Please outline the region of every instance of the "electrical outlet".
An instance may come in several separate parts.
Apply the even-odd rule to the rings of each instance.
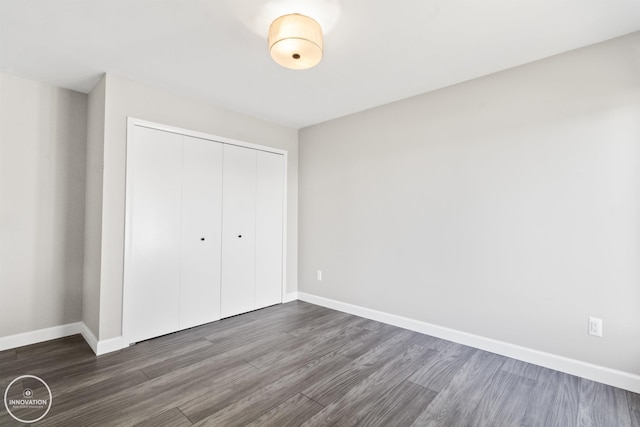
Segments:
[[[602,329],[603,331],[602,319],[593,317],[589,317],[588,331],[589,335],[600,337],[602,337]]]
[[[317,270],[317,281],[322,281],[322,272],[321,270]]]

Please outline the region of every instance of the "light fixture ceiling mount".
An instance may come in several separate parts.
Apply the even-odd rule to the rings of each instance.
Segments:
[[[323,52],[323,35],[322,30],[318,22],[307,16],[295,13],[281,16],[273,21],[269,29],[268,43],[270,54],[275,62],[287,68],[296,69],[305,69],[310,68],[318,64],[322,58]]]

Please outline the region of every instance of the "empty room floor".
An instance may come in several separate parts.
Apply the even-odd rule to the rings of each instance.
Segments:
[[[25,374],[38,375],[47,382],[53,394],[51,411],[36,425],[59,426],[234,426],[362,425],[367,426],[640,426],[640,395],[443,340],[299,301],[293,301],[140,343],[120,351],[96,357],[80,335],[0,352],[0,383],[4,389],[12,379]],[[18,425],[2,406],[0,426]]]

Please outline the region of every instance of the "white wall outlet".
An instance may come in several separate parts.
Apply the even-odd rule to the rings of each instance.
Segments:
[[[317,270],[317,281],[322,281],[322,272],[321,270]]]
[[[588,331],[589,335],[600,337],[602,337],[602,329],[603,331],[602,319],[593,317],[589,317]]]

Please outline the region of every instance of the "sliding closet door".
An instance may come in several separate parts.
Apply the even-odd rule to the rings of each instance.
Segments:
[[[220,319],[220,270],[221,248],[222,182],[222,144],[193,137],[183,136],[182,173],[182,237],[180,295],[180,328],[183,329]]]
[[[257,151],[257,183],[256,206],[256,265],[255,308],[261,308],[282,302],[283,258],[283,214],[284,182],[284,155],[277,154],[261,151]]]
[[[225,144],[224,148],[223,173],[222,263],[221,300],[221,317],[227,317],[253,310],[255,294],[255,218],[256,196],[256,150]]]
[[[128,150],[127,200],[129,216],[127,223],[127,230],[129,249],[129,261],[126,265],[124,321],[126,338],[131,342],[136,342],[178,330],[179,320],[178,302],[179,298],[181,229],[181,171],[182,143],[180,135],[136,126],[134,137]]]

